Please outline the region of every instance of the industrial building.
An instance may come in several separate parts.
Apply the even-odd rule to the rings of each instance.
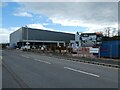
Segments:
[[[70,40],[74,40],[75,39],[75,35],[74,34],[59,32],[52,31],[39,29],[35,29],[26,27],[21,27],[21,28],[10,34],[10,47],[14,47],[13,48],[17,46],[20,47],[25,45],[28,44],[32,46],[32,45],[36,46],[43,45],[53,45],[60,46],[58,45],[62,46],[62,45],[64,46],[69,44]]]

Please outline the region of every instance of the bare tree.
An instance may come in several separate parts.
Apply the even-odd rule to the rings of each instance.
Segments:
[[[116,28],[110,27],[106,27],[105,30],[104,35],[108,37],[118,36],[118,30]]]
[[[105,36],[110,37],[110,27],[106,27],[105,30]]]

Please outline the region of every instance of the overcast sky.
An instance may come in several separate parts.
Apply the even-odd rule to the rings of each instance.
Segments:
[[[2,10],[2,23],[0,31],[0,42],[9,42],[9,34],[19,28],[26,25],[29,27],[34,28],[38,28],[48,30],[66,32],[72,33],[81,32],[90,32],[104,31],[106,27],[113,27],[117,29],[118,27],[118,3],[116,2],[107,2],[109,0],[107,0],[104,2],[88,2],[88,0],[85,1],[87,2],[46,2],[48,1],[44,2],[19,2],[19,0],[16,0],[12,2],[5,2],[1,5],[0,6]],[[73,0],[76,1],[78,0]],[[116,1],[118,0],[114,0]]]

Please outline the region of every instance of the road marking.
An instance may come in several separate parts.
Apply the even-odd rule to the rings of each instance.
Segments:
[[[81,73],[93,76],[97,77],[101,77],[100,76],[95,74],[83,71],[74,69],[73,68],[65,67],[63,68],[70,70]]]
[[[51,64],[50,62],[45,61],[37,59],[35,59],[33,60],[39,61],[44,63]]]
[[[50,62],[45,61],[37,59],[35,59],[33,60],[39,61],[44,63],[51,64]],[[26,58],[31,58],[23,55],[22,55],[22,56]]]
[[[95,64],[82,62],[69,60],[67,59],[62,59],[53,57],[47,56],[50,60],[51,57],[51,59],[53,58],[63,61],[69,61],[67,62],[71,61],[70,62],[78,63],[91,65],[96,66],[107,68],[117,69],[118,71],[118,68],[105,66]],[[29,58],[31,57],[27,57],[24,55],[22,55],[24,57]],[[72,58],[71,57],[71,59],[72,59]]]

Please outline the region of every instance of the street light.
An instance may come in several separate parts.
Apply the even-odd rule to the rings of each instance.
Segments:
[[[28,40],[28,28],[26,24],[25,28],[27,29],[27,43],[26,41],[27,47],[27,52],[28,50],[28,43],[29,45]]]

